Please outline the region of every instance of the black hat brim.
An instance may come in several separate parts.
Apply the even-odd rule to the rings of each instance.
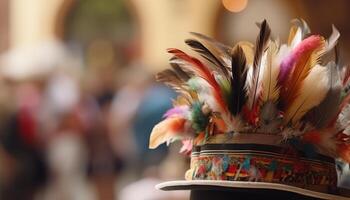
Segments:
[[[274,197],[287,197],[285,196],[293,197],[293,199],[316,199],[339,200],[350,200],[349,191],[344,189],[339,189],[337,194],[331,194],[318,192],[297,187],[281,184],[276,183],[254,182],[230,181],[225,181],[195,180],[189,181],[182,180],[178,181],[170,181],[161,183],[156,186],[156,188],[164,191],[177,190],[207,191],[220,191],[231,192],[239,194],[247,193],[252,192],[257,195],[265,195],[273,194]]]

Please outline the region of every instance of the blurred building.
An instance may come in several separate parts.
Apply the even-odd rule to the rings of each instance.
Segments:
[[[0,23],[1,32],[0,39],[0,49],[13,48],[29,45],[34,45],[43,41],[56,39],[61,40],[77,39],[76,35],[80,37],[80,41],[90,42],[97,37],[102,37],[111,41],[119,42],[117,38],[127,38],[129,42],[128,47],[132,48],[134,56],[140,59],[154,71],[166,66],[167,58],[165,49],[169,47],[184,47],[182,41],[189,36],[188,32],[192,31],[218,37],[230,43],[243,39],[252,41],[257,30],[253,22],[260,21],[265,18],[269,21],[276,34],[285,35],[288,30],[290,18],[301,17],[308,21],[314,32],[328,35],[331,31],[330,24],[335,24],[342,34],[341,40],[347,56],[350,52],[345,46],[350,46],[349,26],[347,25],[349,1],[343,0],[336,0],[331,2],[324,0],[319,1],[309,0],[268,0],[264,1],[248,0],[227,1],[214,0],[204,4],[201,0],[192,0],[182,1],[168,0],[164,1],[154,0],[146,2],[139,0],[133,0],[129,1],[121,0],[91,1],[67,0],[28,0],[24,1],[18,0],[1,0],[2,15]],[[240,6],[244,5],[241,12],[230,12],[228,7]],[[79,17],[83,17],[91,23],[90,27],[85,23],[79,23]],[[86,15],[86,11],[94,11],[97,15],[92,14]],[[92,28],[101,35],[90,33]],[[105,12],[105,16],[99,16],[98,12]],[[77,33],[73,26],[82,31]],[[105,34],[108,30],[111,34]],[[100,26],[95,26],[98,22]],[[120,17],[116,20],[112,19]]]

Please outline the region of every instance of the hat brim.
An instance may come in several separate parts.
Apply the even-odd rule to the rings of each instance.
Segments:
[[[219,181],[197,180],[188,181],[182,180],[177,181],[170,181],[161,183],[155,186],[157,189],[166,191],[175,190],[208,190],[223,189],[238,190],[236,191],[243,190],[251,189],[258,190],[267,190],[298,194],[298,195],[316,198],[322,199],[333,200],[350,200],[349,193],[349,191],[344,189],[339,190],[340,194],[338,195],[331,194],[318,192],[313,191],[292,186],[275,183],[255,182],[230,181]],[[343,196],[346,194],[348,196]]]

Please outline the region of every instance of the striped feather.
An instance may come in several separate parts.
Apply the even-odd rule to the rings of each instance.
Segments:
[[[248,89],[249,96],[248,101],[248,105],[250,109],[252,109],[256,106],[256,102],[258,99],[259,94],[258,93],[260,82],[261,77],[260,76],[261,68],[262,64],[261,63],[263,55],[266,49],[268,44],[271,31],[268,24],[267,23],[265,19],[261,24],[260,34],[259,35],[256,42],[256,46],[253,65],[252,70],[252,74],[251,78],[252,81]]]

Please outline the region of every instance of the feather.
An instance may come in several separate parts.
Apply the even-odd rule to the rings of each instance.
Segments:
[[[174,54],[177,58],[181,59],[189,64],[190,65],[184,65],[180,67],[184,67],[188,69],[188,70],[192,70],[195,74],[204,79],[212,88],[212,94],[217,102],[221,111],[225,112],[227,109],[226,105],[222,97],[221,90],[219,85],[216,80],[214,76],[209,70],[206,66],[205,66],[197,59],[188,55],[180,50],[176,49],[168,49],[168,52]]]
[[[350,89],[350,66],[348,65],[349,66],[344,66],[342,69],[341,80],[342,78],[342,87],[343,85],[342,92],[342,96],[341,94],[342,99],[346,97],[347,96],[348,96]]]
[[[199,41],[192,39],[187,39],[189,40],[185,40],[185,43],[190,46],[193,50],[199,53],[202,57],[206,59],[210,62],[214,64],[216,66],[222,71],[225,76],[228,76],[228,72],[227,68],[226,63],[218,58],[207,48],[201,43]]]
[[[291,21],[293,25],[290,30],[290,32],[288,40],[288,46],[290,46],[292,48],[296,47],[305,37],[306,35],[310,34],[310,30],[307,24],[304,20],[300,19],[294,19]]]
[[[174,63],[170,63],[171,66],[174,71],[177,75],[183,82],[187,82],[191,77],[192,76],[194,75],[190,73],[188,74],[180,68],[178,64]]]
[[[344,66],[342,69],[341,75],[342,83],[343,87],[346,87],[347,84],[350,80],[350,65],[346,65],[348,66]]]
[[[150,136],[149,147],[149,148],[153,149],[157,148],[160,144],[167,143],[171,142],[178,139],[183,138],[186,132],[186,119],[185,119],[181,117],[171,117],[162,121],[155,126],[152,131]]]
[[[259,80],[261,69],[261,61],[266,48],[269,40],[271,30],[270,30],[269,26],[266,21],[265,19],[261,24],[260,34],[259,35],[256,42],[256,46],[253,65],[252,78],[252,84],[250,88],[249,89],[249,94],[248,105],[250,109],[254,108],[255,107],[258,96],[258,94],[260,79]]]
[[[348,163],[350,163],[350,144],[348,143],[342,143],[337,146],[337,153],[340,158],[344,161]]]
[[[190,155],[191,152],[193,147],[193,139],[183,139],[182,142],[182,146],[179,152],[180,153],[187,155]]]
[[[228,70],[230,69],[231,61],[230,53],[231,49],[231,47],[223,44],[215,40],[214,39],[199,33],[191,32],[191,34],[198,38],[200,41],[204,42],[206,46],[217,59],[222,63],[226,63]]]
[[[307,132],[302,135],[302,141],[313,145],[318,149],[318,151],[324,154],[335,157],[337,156],[337,140],[332,136],[337,133],[336,132],[335,130],[331,129],[320,129],[318,130],[314,129]]]
[[[228,103],[228,107],[232,115],[235,116],[239,114],[241,112],[243,105],[245,105],[247,98],[245,86],[246,79],[247,75],[246,64],[246,59],[242,48],[238,45],[233,49],[232,54],[232,66],[231,87],[231,97],[229,102]]]
[[[202,40],[208,42],[206,43],[211,43],[213,45],[217,48],[224,52],[229,53],[231,49],[231,47],[223,44],[219,42],[214,39],[203,34],[194,32],[190,32],[190,34],[191,34]]]
[[[339,37],[340,37],[340,34],[336,27],[333,24],[332,26],[332,33],[328,39],[326,45],[325,53],[329,52],[337,45]]]
[[[189,111],[189,106],[183,105],[185,106],[176,106],[168,110],[163,116],[164,118],[168,118],[170,117],[179,116],[186,117],[188,115]]]
[[[262,80],[262,101],[265,102],[269,101],[276,102],[278,101],[279,95],[278,77],[279,71],[279,63],[274,58],[276,57],[277,51],[277,47],[275,43],[271,43],[267,53],[267,59],[266,66],[264,69]]]
[[[191,109],[190,118],[189,120],[192,122],[192,128],[197,131],[195,132],[200,132],[204,131],[207,126],[209,122],[209,117],[210,111],[207,110],[209,109],[206,109],[203,103],[198,102],[194,102],[192,105]]]
[[[320,104],[325,97],[328,91],[329,87],[328,83],[327,68],[317,65],[312,68],[309,74],[303,82],[299,91],[299,95],[287,109],[284,116],[284,120],[285,124],[292,122],[294,124],[307,112],[312,108]]]
[[[305,115],[304,120],[310,123],[316,128],[325,128],[329,123],[336,115],[338,111],[338,110],[334,108],[338,108],[340,104],[341,86],[341,82],[339,72],[335,63],[333,62],[329,62],[326,67],[328,71],[329,77],[329,88],[325,98],[324,99],[319,105],[313,108]]]
[[[181,93],[184,91],[184,86],[183,88],[184,82],[173,70],[167,69],[161,72],[156,75],[156,79],[157,81],[165,83],[165,84],[173,89],[178,92]]]
[[[312,35],[301,42],[290,54],[290,55],[283,60],[280,67],[279,82],[281,86],[281,96],[282,110],[286,110],[289,105],[291,105],[297,96],[305,78],[307,77],[310,71],[317,63],[319,58],[322,54],[324,49],[324,40],[321,36]],[[289,72],[291,75],[288,76]]]
[[[248,66],[252,66],[254,61],[254,45],[252,43],[245,41],[241,41],[236,44],[236,46],[240,46],[242,49],[244,53],[246,59],[246,63]]]
[[[282,117],[280,113],[277,108],[276,104],[275,103],[271,101],[267,101],[267,102],[263,104],[261,110],[260,109],[259,122],[259,127],[258,131],[264,133],[275,133],[279,131],[279,127],[281,126],[282,122]]]
[[[325,43],[325,50],[323,55],[322,56],[322,64],[325,64],[333,60],[334,60],[337,65],[338,63],[338,50],[337,45],[340,34],[339,32],[333,24],[332,27],[332,33]]]
[[[193,98],[191,94],[189,92],[186,87],[186,84],[182,78],[175,72],[169,69],[167,69],[161,72],[156,75],[156,80],[163,83],[171,88],[180,94],[190,102],[191,102]]]
[[[302,140],[305,142],[315,145],[318,149],[318,151],[324,154],[334,157],[338,157],[347,162],[350,162],[350,136],[341,132],[339,132],[332,128],[328,128],[326,129],[313,130],[308,132],[307,132],[302,136]]]
[[[350,134],[349,130],[350,126],[350,105],[346,105],[341,111],[338,117],[336,122],[336,126],[338,130],[344,130],[345,133]]]

